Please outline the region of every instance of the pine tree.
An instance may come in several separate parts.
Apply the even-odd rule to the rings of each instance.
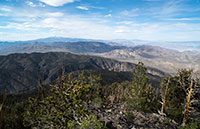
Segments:
[[[200,110],[198,110],[200,107],[200,87],[199,89],[200,82],[198,77],[194,78],[194,74],[193,70],[182,69],[178,71],[178,72],[175,76],[170,78],[168,90],[167,95],[167,97],[163,97],[161,98],[166,98],[165,109],[165,113],[171,118],[180,123],[182,122],[182,125],[185,126],[188,120],[200,119]],[[166,90],[165,88],[162,93],[164,94]]]
[[[133,108],[134,109],[146,112],[151,112],[156,110],[157,108],[157,102],[155,96],[155,91],[148,83],[148,78],[146,74],[146,69],[143,63],[139,62],[138,65],[135,66],[135,69],[133,75],[133,80],[132,84],[129,88],[129,92],[127,98],[127,104],[126,104],[129,109]]]

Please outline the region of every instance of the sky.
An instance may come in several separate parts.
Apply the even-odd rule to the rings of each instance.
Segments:
[[[49,37],[53,36],[62,37],[97,39],[109,40],[116,39],[134,39],[154,41],[200,41],[200,0],[0,0],[0,41],[32,40],[33,39]]]

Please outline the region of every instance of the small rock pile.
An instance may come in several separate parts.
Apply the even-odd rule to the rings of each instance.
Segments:
[[[166,116],[155,113],[145,113],[139,112],[135,110],[131,111],[133,117],[132,119],[128,121],[126,116],[126,112],[123,104],[115,104],[114,106],[108,107],[99,108],[94,110],[95,115],[99,118],[99,120],[103,122],[108,129],[176,129],[178,124],[173,120],[172,120],[167,117]]]

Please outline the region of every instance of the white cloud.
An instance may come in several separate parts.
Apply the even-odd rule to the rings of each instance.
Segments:
[[[200,34],[200,23],[183,23],[182,21],[179,23],[169,22],[171,23],[145,23],[135,21],[130,19],[122,21],[114,23],[109,18],[105,18],[105,16],[100,14],[94,16],[88,15],[71,15],[68,13],[64,14],[61,12],[49,12],[42,10],[43,11],[33,8],[30,14],[25,10],[21,9],[16,11],[12,13],[7,13],[15,20],[9,21],[11,22],[5,25],[1,25],[0,27],[5,29],[12,30],[12,32],[6,33],[0,36],[0,38],[5,40],[9,39],[18,40],[20,36],[21,38],[20,40],[35,38],[39,38],[43,36],[47,37],[50,36],[57,36],[72,37],[81,38],[104,39],[114,39],[118,38],[125,39],[131,39],[154,40],[186,40],[200,40],[199,36]],[[18,19],[21,19],[19,23]]]
[[[75,2],[75,0],[39,0],[42,2],[48,5],[57,7],[58,6],[63,6],[64,4],[71,3]]]
[[[59,12],[56,12],[52,13],[47,13],[46,15],[50,17],[60,17],[64,15],[63,13]]]
[[[6,16],[8,15],[4,14],[0,13],[0,16]]]
[[[113,31],[116,33],[121,33],[126,32],[124,30],[120,29],[118,30]]]
[[[26,1],[26,4],[32,7],[36,7],[37,5],[30,1]]]
[[[181,41],[185,40],[200,40],[198,35],[200,35],[200,28],[200,24],[174,23],[139,23],[131,21],[124,21],[120,22],[116,25],[109,26],[111,25],[107,24],[108,23],[100,22],[105,19],[92,19],[89,17],[84,16],[68,15],[66,14],[61,17],[57,17],[49,16],[43,18],[39,20],[31,21],[20,23],[10,23],[6,26],[0,26],[0,28],[18,30],[23,31],[27,31],[26,33],[36,33],[28,36],[38,38],[42,35],[46,35],[46,37],[51,36],[58,36],[71,37],[82,38],[103,39],[114,39],[118,38],[125,39],[131,39],[154,40],[163,40],[170,41],[177,40]],[[16,38],[13,37],[13,39],[17,39],[20,34],[16,34]],[[47,30],[50,33],[46,33]],[[25,32],[23,35],[26,35]],[[43,14],[45,15],[49,13]],[[28,37],[23,37],[26,38]]]
[[[88,8],[100,9],[101,10],[105,9],[105,7],[101,7],[95,6],[87,5]]]
[[[149,15],[161,18],[166,17],[174,17],[180,15],[179,12],[182,11],[188,11],[186,12],[191,11],[195,9],[190,9],[186,7],[182,7],[181,2],[182,4],[183,0],[170,0],[165,2],[164,3],[164,4],[160,6],[155,7],[151,7],[146,10]]]
[[[113,32],[118,33],[124,33],[129,34],[127,33],[132,32],[132,29],[134,29],[126,26],[120,25],[122,26],[115,26],[115,29],[117,29]]]
[[[187,21],[200,20],[200,18],[170,18],[166,20],[175,21]]]
[[[56,28],[56,26],[59,26],[55,24],[59,22],[56,18],[47,18],[43,20],[42,19],[41,23],[47,24],[43,26],[45,27],[49,27]],[[54,27],[54,25],[55,25],[55,26]]]
[[[41,7],[45,7],[47,6],[41,3],[39,3],[39,6]]]
[[[8,8],[4,7],[2,8],[0,8],[0,10],[7,12],[11,12],[12,10]]]
[[[108,17],[112,17],[112,14],[106,14],[108,15],[103,16],[107,18]]]
[[[26,1],[26,4],[31,7],[45,7],[45,5],[41,3],[37,4],[34,3],[30,1]]]
[[[136,9],[129,10],[125,10],[120,13],[122,15],[131,17],[138,16],[137,12],[139,11],[139,8],[134,8]]]
[[[131,21],[130,21],[123,21],[115,23],[117,24],[121,24],[130,25],[135,23]]]
[[[87,7],[83,6],[77,6],[76,8],[83,10],[89,10]]]

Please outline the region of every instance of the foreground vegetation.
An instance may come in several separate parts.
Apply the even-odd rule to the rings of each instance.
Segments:
[[[48,91],[45,90],[41,80],[39,95],[34,92],[28,95],[8,98],[6,104],[4,104],[4,119],[2,116],[1,118],[3,122],[3,128],[6,129],[40,128],[75,128],[86,129],[91,128],[98,129],[107,128],[103,122],[98,119],[94,112],[94,109],[100,109],[104,107],[112,106],[121,103],[125,106],[127,123],[131,123],[134,117],[131,111],[135,110],[146,113],[160,112],[160,114],[176,121],[180,127],[178,128],[200,128],[200,118],[199,114],[200,105],[199,101],[200,97],[199,91],[200,79],[193,71],[184,69],[177,72],[176,76],[167,76],[161,81],[160,86],[152,87],[148,78],[146,75],[146,69],[142,63],[139,63],[135,68],[132,80],[115,82],[110,80],[107,82],[99,75],[86,71],[77,72],[71,73],[66,76],[63,73],[61,77],[59,77],[53,87]]]

